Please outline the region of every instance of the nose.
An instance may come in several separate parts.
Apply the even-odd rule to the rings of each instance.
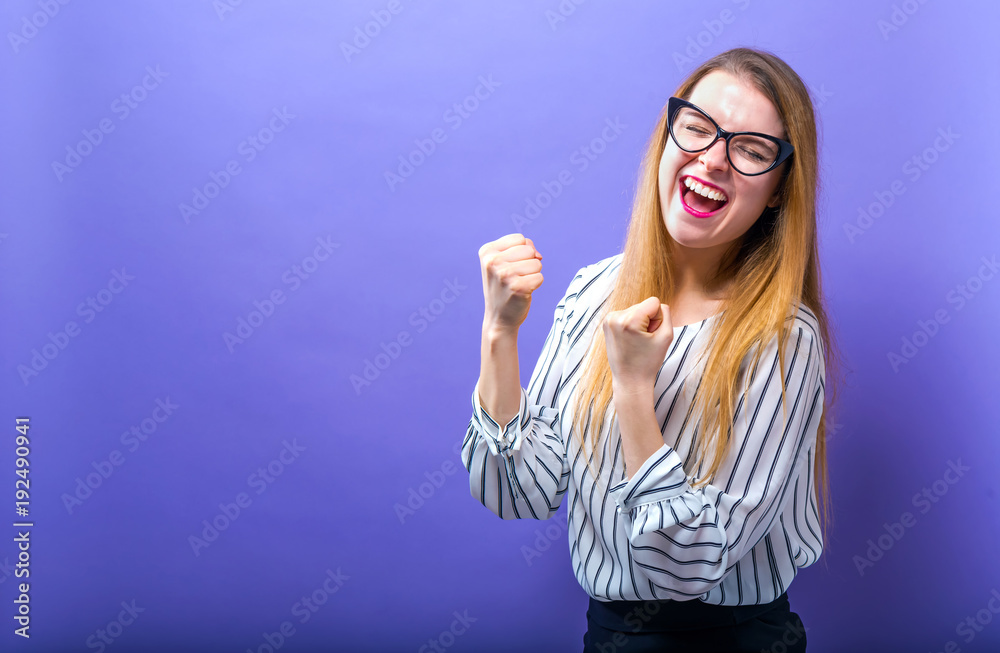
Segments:
[[[708,148],[699,154],[699,160],[705,165],[706,169],[723,169],[728,164],[726,150],[726,143],[724,139],[720,138]]]

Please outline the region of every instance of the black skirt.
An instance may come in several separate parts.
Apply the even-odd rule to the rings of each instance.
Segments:
[[[591,598],[587,614],[588,629],[584,637],[584,653],[717,653],[804,653],[806,649],[806,630],[797,614],[791,611],[786,592],[770,603],[738,606],[720,606],[697,601],[601,601]]]

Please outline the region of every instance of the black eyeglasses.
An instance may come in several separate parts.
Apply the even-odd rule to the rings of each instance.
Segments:
[[[727,159],[734,169],[747,177],[763,174],[773,169],[793,154],[794,148],[790,143],[767,134],[752,132],[729,132],[723,129],[705,112],[694,104],[677,97],[670,97],[668,103],[668,131],[677,146],[687,152],[698,152],[709,149],[720,138],[725,139]]]

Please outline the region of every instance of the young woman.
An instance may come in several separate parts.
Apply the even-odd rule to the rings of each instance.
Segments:
[[[807,87],[789,66],[771,53],[739,47],[718,55],[695,70],[666,104],[647,147],[623,252],[579,269],[554,311],[554,321],[527,388],[520,388],[516,339],[534,291],[542,284],[541,256],[531,240],[512,233],[480,248],[485,300],[481,372],[472,396],[473,413],[461,452],[473,496],[501,518],[549,519],[569,489],[568,532],[575,575],[590,597],[584,652],[611,651],[806,651],[806,629],[788,602],[787,590],[798,570],[819,560],[825,538],[828,494],[825,462],[826,362],[832,347],[821,296],[816,236],[817,141],[814,113]]]

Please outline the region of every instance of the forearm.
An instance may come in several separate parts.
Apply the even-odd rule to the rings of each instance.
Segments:
[[[520,383],[517,344],[517,332],[502,331],[496,330],[485,324],[482,333],[481,356],[481,368],[479,380],[479,401],[484,410],[502,427],[517,415],[520,405]]]
[[[613,393],[622,439],[622,446],[626,472],[629,477],[653,454],[662,447],[664,443],[653,405],[653,388],[622,388],[613,383]]]

